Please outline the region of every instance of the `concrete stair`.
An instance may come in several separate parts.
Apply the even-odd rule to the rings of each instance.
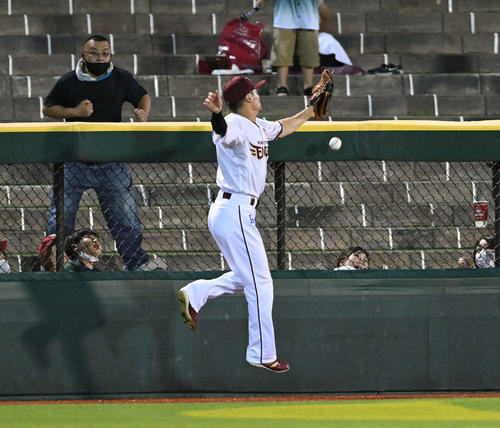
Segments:
[[[334,97],[351,97],[371,95],[375,97],[382,96],[418,95],[435,94],[439,96],[448,96],[452,94],[456,96],[475,96],[482,95],[493,96],[498,94],[500,74],[486,73],[478,74],[466,73],[456,74],[444,73],[420,74],[406,73],[402,75],[369,75],[335,76]],[[153,98],[173,96],[177,98],[199,97],[201,99],[209,91],[224,85],[231,77],[225,76],[219,80],[217,76],[203,75],[137,75],[137,79],[148,91]],[[0,92],[1,98],[18,98],[46,96],[59,76],[30,74],[30,66],[23,66],[22,61],[16,61],[15,76],[0,76]],[[284,100],[274,97],[265,97],[271,95],[277,83],[276,75],[262,75],[254,78],[262,78],[267,81],[261,90],[261,95],[269,103],[264,111],[278,107],[280,102],[289,101],[295,97],[289,97]],[[303,105],[303,97],[300,93],[300,79],[297,75],[291,77],[290,92],[297,94]],[[71,67],[65,67],[66,61],[61,60],[60,67],[68,71]],[[30,57],[30,63],[35,62],[39,57]]]

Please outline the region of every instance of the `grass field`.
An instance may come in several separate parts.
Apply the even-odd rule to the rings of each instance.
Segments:
[[[98,403],[78,402],[28,403],[0,404],[0,428],[144,428],[184,427],[203,428],[236,428],[265,427],[282,428],[337,427],[389,428],[396,427],[408,428],[489,427],[500,427],[500,397],[484,396],[470,397],[446,398],[349,399],[334,397],[310,401],[283,400],[275,401],[260,401],[201,400],[197,402],[193,400],[150,400],[103,402]]]

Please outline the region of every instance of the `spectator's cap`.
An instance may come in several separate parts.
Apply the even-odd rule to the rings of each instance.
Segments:
[[[39,258],[43,258],[49,249],[53,242],[56,237],[55,233],[47,236],[42,240],[38,252]]]
[[[223,91],[223,96],[227,104],[231,106],[235,104],[246,96],[250,92],[255,89],[263,85],[267,81],[262,80],[254,84],[251,80],[243,76],[236,76],[225,84]]]
[[[5,240],[0,240],[0,251],[5,251],[8,243],[8,240],[4,239]]]

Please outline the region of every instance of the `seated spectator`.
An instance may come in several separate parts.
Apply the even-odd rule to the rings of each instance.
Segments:
[[[333,270],[352,270],[369,269],[369,253],[363,248],[358,246],[356,247],[351,247],[341,252],[337,260],[337,267]]]
[[[475,247],[473,254],[473,259],[476,267],[481,268],[495,268],[495,246],[494,237],[487,236],[489,237],[482,237],[476,242]]]
[[[11,269],[9,264],[7,260],[7,253],[6,249],[8,242],[8,240],[1,240],[0,243],[0,273],[10,273]]]
[[[469,257],[465,256],[461,256],[458,260],[458,267],[461,268],[473,268],[475,267],[473,263]]]
[[[38,254],[41,266],[40,270],[47,272],[56,272],[56,239],[55,241],[56,235],[52,234],[45,237],[42,241],[39,248]],[[70,261],[65,251],[64,254],[64,264],[66,264]]]
[[[355,270],[355,269],[352,265],[347,266],[346,263],[351,253],[351,248],[347,248],[347,249],[342,250],[338,257],[336,262],[336,266],[334,270]]]
[[[320,21],[318,38],[319,48],[320,66],[313,71],[316,73],[321,73],[325,67],[330,69],[335,74],[365,74],[365,70],[353,64],[347,53],[339,41],[331,34],[327,32],[328,24],[332,16],[330,9],[327,7],[323,7],[319,9]]]
[[[320,67],[335,67],[340,69],[344,66],[347,66],[348,72],[341,74],[349,74],[364,73],[364,70],[358,67],[353,66],[352,62],[347,53],[339,41],[331,34],[327,31],[328,23],[331,19],[331,13],[328,7],[319,9],[320,21],[318,39],[319,47]],[[320,70],[315,70],[315,72],[320,72]],[[336,73],[339,70],[335,70]]]
[[[65,241],[65,251],[69,258],[69,262],[64,267],[64,271],[73,272],[98,271],[98,269],[94,267],[94,264],[99,261],[99,258],[102,252],[102,248],[98,234],[90,229],[80,229],[67,237]]]

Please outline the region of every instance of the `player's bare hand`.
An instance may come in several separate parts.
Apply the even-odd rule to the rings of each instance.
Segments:
[[[91,101],[87,99],[83,99],[74,109],[74,116],[77,117],[88,117],[92,115],[93,113],[93,105]]]
[[[136,108],[135,110],[134,108],[134,113],[138,122],[143,122],[147,121],[147,117],[146,112],[142,109]]]
[[[214,92],[209,92],[203,103],[207,109],[213,113],[218,113],[222,111],[222,99],[218,91]]]

